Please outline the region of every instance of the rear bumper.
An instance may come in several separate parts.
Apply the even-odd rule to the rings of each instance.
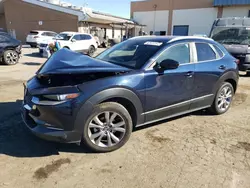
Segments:
[[[242,65],[240,62],[239,66],[239,70],[242,71],[250,71],[250,64],[243,63]]]
[[[242,71],[250,71],[250,54],[232,54],[234,57],[240,60],[240,62],[238,66],[239,70]]]

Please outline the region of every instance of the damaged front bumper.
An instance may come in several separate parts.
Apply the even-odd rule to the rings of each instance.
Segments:
[[[60,104],[51,106],[47,105],[38,105],[33,102],[31,97],[27,93],[24,98],[24,101],[22,105],[21,111],[21,115],[24,122],[27,127],[32,133],[41,138],[50,141],[54,141],[64,143],[80,143],[81,139],[81,133],[74,129],[73,121],[74,117],[73,118],[73,113],[69,113],[68,108],[69,104],[65,103],[66,104]],[[66,111],[63,110],[66,109]]]

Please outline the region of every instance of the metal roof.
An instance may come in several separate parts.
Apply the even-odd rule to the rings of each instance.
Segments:
[[[250,0],[214,0],[214,6],[223,6],[238,5],[250,5]]]

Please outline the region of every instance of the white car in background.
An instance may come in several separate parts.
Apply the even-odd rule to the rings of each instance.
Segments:
[[[26,39],[26,43],[32,47],[37,47],[42,41],[47,40],[51,40],[57,36],[57,33],[52,31],[45,31],[33,30],[27,35]]]
[[[93,56],[98,46],[96,39],[91,35],[86,33],[70,32],[63,32],[59,34],[52,40],[45,40],[39,44],[39,49],[40,53],[43,53],[44,50],[46,50],[47,46],[54,41],[57,40],[61,48],[67,48],[73,51],[77,52],[81,52],[86,54],[90,56]]]

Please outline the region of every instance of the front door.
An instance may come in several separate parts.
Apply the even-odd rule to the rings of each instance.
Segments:
[[[146,99],[145,114],[146,122],[162,119],[169,116],[187,111],[189,110],[190,106],[190,101],[192,94],[193,90],[194,76],[194,64],[192,63],[190,46],[187,42],[186,44],[180,44],[174,45],[168,48],[157,58],[156,63],[159,63],[166,59],[171,59],[179,62],[180,66],[176,69],[172,70],[167,70],[162,73],[157,73],[154,69],[145,71],[146,95]]]
[[[73,35],[75,36],[71,39],[70,44],[71,42],[70,49],[77,52],[81,52],[82,51],[82,47],[81,36],[80,34],[75,34],[77,35]]]

